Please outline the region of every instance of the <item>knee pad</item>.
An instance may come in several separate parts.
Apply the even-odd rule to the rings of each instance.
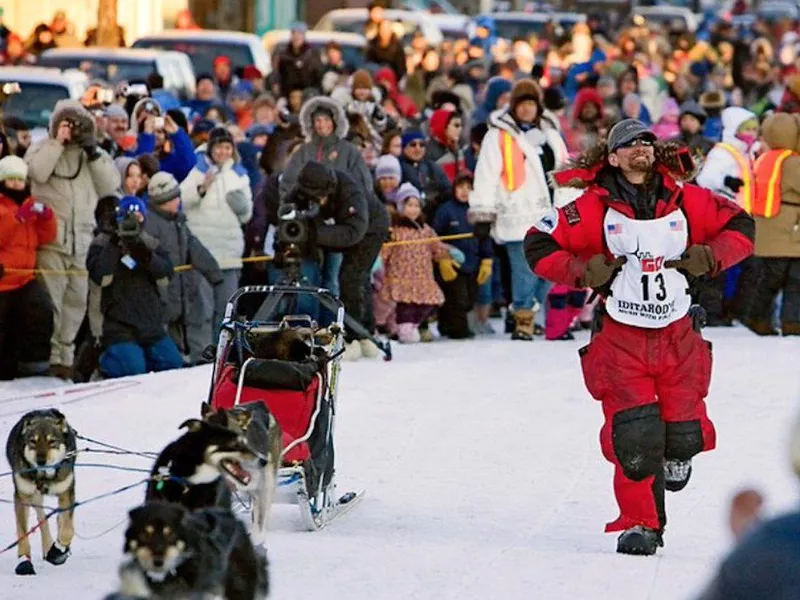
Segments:
[[[663,462],[665,446],[665,425],[663,421],[657,404],[651,404],[619,412],[614,415],[612,423],[612,438],[614,451],[618,461],[626,477],[634,481],[640,481],[661,471],[663,467]]]
[[[703,450],[704,443],[701,424],[699,420],[694,421],[676,422],[666,423],[666,438],[665,457],[669,459],[688,460]]]

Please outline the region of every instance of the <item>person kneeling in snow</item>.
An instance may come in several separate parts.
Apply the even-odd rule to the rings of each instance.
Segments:
[[[117,231],[111,234],[101,233],[95,237],[89,249],[87,263],[90,279],[102,288],[101,308],[103,315],[102,343],[104,351],[100,358],[100,371],[103,377],[114,378],[180,368],[184,364],[181,355],[173,341],[166,334],[164,323],[165,309],[160,286],[166,286],[173,273],[173,266],[165,249],[159,247],[157,240],[142,230],[146,215],[146,206],[142,200],[130,195],[120,200],[117,210]]]

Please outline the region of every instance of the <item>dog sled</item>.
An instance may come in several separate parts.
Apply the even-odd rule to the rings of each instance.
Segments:
[[[362,498],[363,490],[339,494],[335,481],[334,426],[338,386],[344,343],[345,312],[342,303],[326,290],[311,287],[273,285],[241,287],[229,300],[217,345],[209,402],[213,410],[226,409],[253,402],[264,402],[282,430],[283,444],[275,504],[298,504],[304,527],[310,531],[319,530],[333,519],[349,511]],[[329,326],[321,328],[311,315],[294,312],[304,297],[335,310],[335,318]],[[243,313],[243,305],[259,307],[253,316]],[[252,301],[263,296],[263,302]]]

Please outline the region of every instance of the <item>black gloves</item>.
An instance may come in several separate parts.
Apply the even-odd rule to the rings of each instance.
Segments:
[[[735,193],[738,193],[740,189],[744,184],[743,180],[739,178],[730,176],[726,176],[724,179],[724,185]]]
[[[101,155],[97,140],[94,135],[89,135],[82,141],[82,149],[86,152],[89,162],[92,162],[98,159]]]

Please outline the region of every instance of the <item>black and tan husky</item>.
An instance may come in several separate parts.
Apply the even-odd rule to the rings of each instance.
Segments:
[[[251,473],[251,479],[245,484],[240,479],[234,482],[238,491],[248,496],[252,507],[252,519],[251,538],[257,547],[265,544],[268,525],[269,513],[275,497],[277,484],[277,473],[281,463],[282,441],[282,430],[263,402],[252,402],[240,405],[230,409],[219,409],[215,412],[209,404],[204,402],[201,406],[202,419],[210,424],[220,426],[245,437],[249,446],[260,456],[258,460],[241,465]]]
[[[69,557],[71,541],[74,535],[73,516],[75,500],[75,478],[74,469],[76,450],[76,434],[60,411],[53,409],[29,411],[14,425],[7,440],[6,455],[13,474],[16,529],[19,540],[18,549],[19,560],[15,572],[19,575],[35,575],[35,570],[31,558],[31,544],[27,534],[29,508],[34,505],[40,526],[44,560],[56,565],[62,565]],[[58,500],[58,507],[64,511],[57,515],[57,540],[53,540],[45,515],[44,496],[55,496]]]

